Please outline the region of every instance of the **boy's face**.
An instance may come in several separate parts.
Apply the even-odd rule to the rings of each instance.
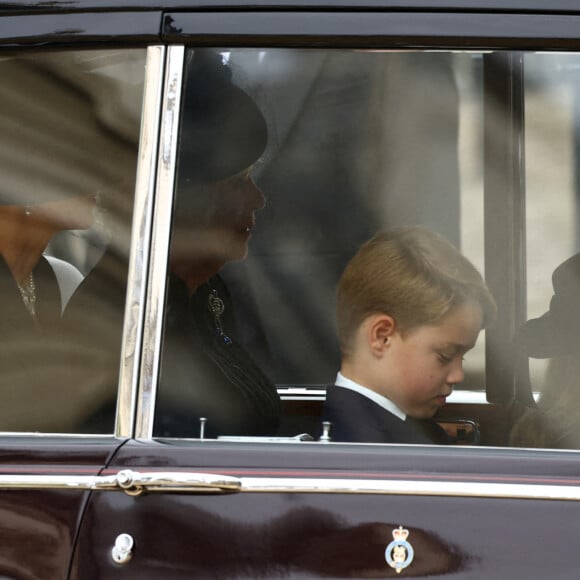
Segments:
[[[418,418],[430,418],[443,405],[453,389],[453,385],[462,381],[464,377],[463,364],[463,355],[474,346],[482,326],[482,312],[480,307],[472,304],[465,304],[451,311],[439,324],[420,326],[402,335],[396,329],[389,338],[389,346],[383,358],[386,391],[382,393],[389,398],[411,417]]]

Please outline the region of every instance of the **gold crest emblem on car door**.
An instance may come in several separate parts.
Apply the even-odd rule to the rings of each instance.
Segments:
[[[385,551],[385,558],[389,566],[394,569],[399,573],[410,565],[414,558],[414,550],[411,544],[406,540],[409,535],[409,531],[400,526],[392,531],[393,541],[390,542]]]

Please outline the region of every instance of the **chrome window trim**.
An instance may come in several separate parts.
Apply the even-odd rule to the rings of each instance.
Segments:
[[[159,373],[159,354],[161,350],[167,270],[167,258],[169,253],[177,145],[178,127],[185,49],[182,44],[168,47],[166,59],[159,147],[157,163],[156,189],[150,258],[144,317],[142,358],[140,366],[136,424],[134,436],[141,439],[150,439],[152,435],[156,393]]]
[[[135,412],[139,373],[140,353],[142,345],[145,314],[144,310],[146,287],[146,272],[151,241],[151,219],[155,189],[157,150],[159,143],[158,129],[161,116],[162,83],[166,50],[164,46],[148,46],[147,51],[139,149],[136,177],[133,219],[127,285],[127,290],[117,405],[116,421],[114,433],[118,437],[132,437],[135,429]]]

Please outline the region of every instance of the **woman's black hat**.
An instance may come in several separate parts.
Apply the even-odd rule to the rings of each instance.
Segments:
[[[267,142],[267,128],[265,120],[254,100],[243,90],[232,82],[232,71],[219,52],[207,49],[196,49],[190,61],[186,75],[183,96],[178,175],[180,184],[218,181],[233,176],[253,164],[264,152]]]
[[[580,252],[566,260],[555,269],[552,276],[552,283],[554,290],[548,311],[540,317],[528,320],[518,331],[516,335],[516,345],[531,358],[549,358],[555,356],[574,354],[580,354]]]

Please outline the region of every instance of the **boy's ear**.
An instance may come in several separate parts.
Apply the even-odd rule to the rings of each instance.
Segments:
[[[384,314],[380,314],[371,319],[368,329],[368,333],[369,345],[374,354],[381,355],[389,346],[389,340],[396,330],[396,322],[391,316]]]

